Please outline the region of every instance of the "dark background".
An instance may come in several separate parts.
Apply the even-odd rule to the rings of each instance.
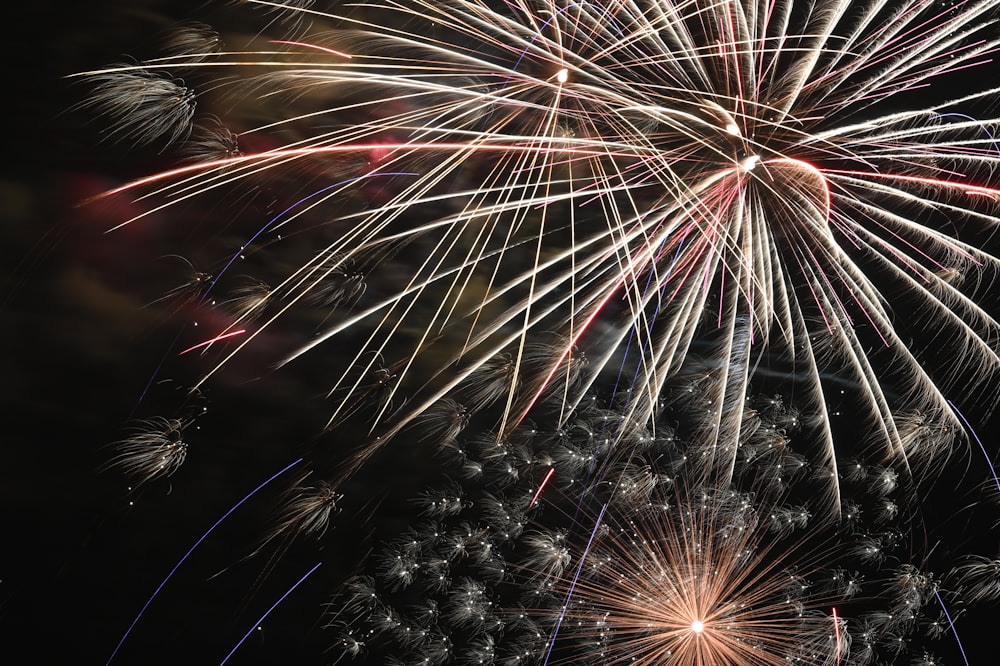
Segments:
[[[117,475],[98,471],[108,454],[107,445],[123,435],[123,424],[149,406],[139,397],[175,331],[145,308],[133,281],[144,280],[133,258],[156,256],[156,240],[138,228],[110,236],[103,233],[123,211],[79,203],[146,170],[150,165],[126,159],[121,148],[99,142],[98,129],[72,108],[82,97],[67,75],[148,51],[149,37],[198,6],[194,3],[104,1],[66,6],[21,5],[7,26],[5,155],[0,176],[0,373],[0,526],[0,663],[104,663],[147,597],[194,540],[246,492],[300,455],[322,417],[310,413],[295,387],[235,390],[211,396],[211,413],[201,421],[199,462],[182,468],[171,482],[134,498]],[[321,653],[330,640],[317,626],[329,581],[343,576],[354,535],[341,529],[322,550],[293,543],[272,571],[260,557],[245,562],[270,518],[282,484],[278,482],[251,501],[198,549],[154,603],[116,659],[117,664],[216,663],[288,587],[320,560],[323,566],[284,602],[230,663],[325,663]],[[958,624],[971,664],[986,665],[996,661],[989,621],[1000,616],[980,606],[973,621]],[[987,553],[996,540],[988,534],[966,535],[959,529],[948,538],[980,540]],[[147,399],[167,405],[174,399],[168,385]],[[995,444],[992,426],[984,425],[982,435]],[[952,648],[950,638],[938,642],[942,654]],[[962,663],[957,654],[947,654],[949,664]],[[977,450],[967,459],[978,466]]]
[[[100,142],[100,127],[75,108],[84,92],[68,75],[152,52],[154,38],[198,3],[102,0],[90,3],[20,3],[7,18],[5,81],[5,159],[0,162],[0,412],[4,420],[0,443],[0,663],[103,664],[151,592],[191,544],[242,495],[293,460],[318,428],[294,404],[302,396],[245,393],[214,401],[197,440],[213,442],[200,456],[205,466],[146,493],[131,496],[121,475],[98,471],[130,420],[176,403],[171,386],[155,389],[140,405],[140,396],[177,330],[143,305],[145,259],[163,254],[152,231],[105,235],[111,220],[122,217],[120,208],[80,203],[158,163],[155,152],[129,158],[120,146]],[[265,561],[240,562],[256,547],[289,476],[248,504],[194,554],[153,606],[114,663],[127,664],[218,663],[279,595],[322,558],[315,548],[291,548],[273,574],[257,582]],[[316,627],[329,586],[322,579],[339,561],[327,556],[322,567],[279,609],[282,628],[272,634],[265,625],[232,663],[319,663],[328,639]],[[205,579],[229,566],[232,570],[211,581]]]

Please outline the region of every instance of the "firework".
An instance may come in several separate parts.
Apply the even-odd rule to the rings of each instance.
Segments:
[[[836,603],[810,590],[808,562],[797,560],[794,552],[774,553],[775,535],[766,529],[767,520],[755,514],[752,497],[733,492],[715,493],[702,491],[693,498],[661,498],[643,515],[599,525],[581,560],[567,598],[567,613],[561,618],[559,638],[577,641],[576,654],[552,663],[577,663],[596,650],[604,663],[672,664],[691,666],[722,663],[745,664],[837,664],[848,652],[846,627],[834,616]]]
[[[395,511],[408,515],[404,531],[383,530],[380,544],[359,575],[348,581],[329,606],[328,626],[337,638],[330,650],[336,663],[655,664],[836,664],[903,663],[931,656],[950,635],[941,594],[951,603],[981,601],[992,581],[993,563],[978,557],[951,571],[947,556],[918,565],[907,562],[909,543],[897,514],[851,508],[841,521],[824,518],[823,476],[784,473],[771,455],[740,456],[732,482],[720,486],[704,478],[711,469],[696,463],[700,448],[680,443],[675,431],[661,423],[659,435],[643,442],[620,411],[597,408],[593,401],[575,411],[562,429],[558,399],[538,405],[536,422],[513,429],[509,440],[487,442],[467,428],[440,454],[442,478]],[[878,483],[884,469],[856,462],[852,478],[843,480],[850,507],[874,507],[898,498],[900,488]],[[466,474],[468,467],[487,468],[497,457],[516,464],[517,473],[488,477]],[[759,429],[740,448],[763,449],[775,424],[762,416]],[[689,412],[672,410],[668,421],[684,424]]]
[[[152,480],[172,475],[183,463],[187,454],[187,445],[183,438],[184,430],[191,424],[178,419],[168,419],[160,417],[151,419],[136,427],[134,433],[115,445],[116,453],[107,463],[108,470],[116,468],[128,476],[135,479],[137,487]]]
[[[106,135],[177,163],[101,195],[142,208],[109,226],[149,226],[185,275],[143,301],[180,319],[174,346],[152,375],[183,374],[196,391],[294,382],[304,394],[323,395],[319,441],[259,549],[280,553],[300,536],[321,539],[344,506],[370,512],[383,498],[420,508],[404,536],[392,539],[331,608],[342,656],[435,663],[527,663],[578,659],[598,645],[610,664],[634,652],[649,663],[670,653],[675,663],[857,663],[911,656],[918,628],[952,626],[928,615],[934,603],[993,598],[992,559],[973,554],[949,576],[924,573],[932,549],[912,544],[928,472],[946,461],[969,426],[954,404],[986,414],[994,407],[1000,331],[990,290],[1000,262],[988,245],[1000,219],[995,117],[980,118],[997,89],[948,87],[996,51],[997,2],[794,3],[614,1],[606,4],[412,0],[354,5],[248,0],[246,30],[186,23],[164,43],[163,56],[83,74],[92,95],[82,106],[112,120]],[[121,443],[111,463],[145,489],[175,472],[188,454],[187,420],[156,418]],[[797,561],[830,589],[790,602],[784,586]],[[852,599],[866,574],[874,581],[873,607],[837,617],[830,598]],[[838,561],[814,565],[802,545],[820,536],[837,544]],[[589,560],[614,562],[622,583],[587,569]],[[538,517],[552,493],[563,498],[554,524]],[[782,637],[802,637],[794,656]],[[427,483],[425,465],[445,479]]]
[[[201,25],[186,26],[168,44],[168,57],[91,73],[94,109],[116,120],[108,136],[136,143],[176,144],[191,163],[126,185],[115,192],[155,202],[130,224],[178,210],[190,200],[281,187],[275,214],[234,219],[232,259],[217,259],[203,297],[234,301],[232,330],[253,316],[261,322],[233,347],[213,346],[207,380],[307,305],[329,311],[309,342],[282,352],[282,366],[330,345],[350,347],[330,394],[353,394],[379,358],[398,369],[385,404],[372,415],[373,446],[382,446],[425,410],[507,354],[509,379],[482,392],[523,385],[518,401],[509,390],[499,430],[514,427],[546,388],[564,391],[568,404],[623,359],[633,368],[631,409],[639,421],[652,422],[664,387],[695,350],[706,359],[704,389],[714,394],[704,433],[719,445],[719,472],[731,470],[739,433],[748,425],[737,402],[765,358],[796,385],[804,407],[817,414],[814,458],[837,475],[827,374],[853,384],[850,406],[867,425],[872,445],[906,469],[942,455],[941,447],[918,432],[914,412],[956,431],[960,426],[947,402],[961,373],[973,370],[989,377],[997,367],[997,323],[982,296],[997,270],[998,259],[977,245],[995,228],[1000,195],[990,176],[998,158],[992,135],[996,122],[962,115],[994,93],[982,89],[929,104],[914,104],[915,90],[945,86],[949,76],[983,61],[998,45],[990,29],[994,2],[970,2],[951,9],[916,0],[897,6],[832,2],[797,10],[789,3],[515,3],[499,8],[473,0],[430,4],[417,1],[345,8],[249,1],[290,20],[296,34],[244,50],[220,51],[220,40]],[[263,266],[254,287],[232,286],[234,260],[284,252],[282,266]],[[533,362],[527,348],[546,330],[562,336],[545,357]],[[565,360],[584,350],[592,362],[573,380]],[[381,271],[403,272],[366,293],[364,279]],[[946,334],[950,359],[940,363],[932,353]],[[349,398],[331,413],[331,425],[342,417]]]

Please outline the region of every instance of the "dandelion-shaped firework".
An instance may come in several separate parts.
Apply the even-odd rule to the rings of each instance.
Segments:
[[[705,494],[674,502],[664,499],[626,522],[613,520],[589,542],[579,577],[574,579],[561,637],[565,643],[575,637],[577,653],[568,663],[579,663],[599,648],[603,663],[671,664],[694,666],[723,663],[740,664],[835,664],[848,649],[836,616],[828,614],[833,607],[806,583],[807,562],[797,562],[794,551],[771,553],[776,538],[756,514],[751,497],[730,491]]]

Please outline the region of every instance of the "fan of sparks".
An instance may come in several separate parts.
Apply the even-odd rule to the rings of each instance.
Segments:
[[[581,640],[580,654],[565,657],[553,649],[551,663],[576,663],[580,656],[608,664],[670,664],[678,666],[706,666],[716,664],[753,664],[759,666],[839,664],[849,649],[836,613],[802,576],[812,566],[802,547],[784,543],[753,510],[752,494],[701,490],[688,497],[682,492],[668,502],[655,503],[628,519],[614,518],[610,509],[602,517],[575,572],[558,631],[560,637],[573,636]]]
[[[138,74],[161,83],[180,69],[200,78],[216,73],[231,107],[212,112],[234,128],[243,152],[214,153],[115,190],[160,198],[147,214],[220,190],[272,181],[288,193],[288,209],[247,233],[244,251],[280,252],[279,236],[321,229],[310,258],[235,311],[226,342],[199,350],[219,355],[209,377],[295,307],[321,300],[333,279],[392,266],[407,272],[339,309],[307,344],[287,354],[288,364],[322,345],[350,345],[350,361],[333,383],[335,425],[380,385],[367,455],[451,395],[470,413],[489,403],[502,406],[501,434],[522,420],[544,392],[562,391],[567,415],[598,377],[626,366],[630,417],[651,425],[667,385],[697,352],[713,410],[703,421],[721,475],[731,474],[747,410],[742,399],[762,360],[781,359],[781,372],[795,380],[798,404],[817,416],[815,465],[830,470],[832,499],[839,495],[827,376],[856,387],[854,410],[886,457],[905,467],[936,452],[918,449],[898,422],[901,412],[957,425],[949,400],[961,373],[996,371],[998,330],[987,291],[999,263],[986,246],[999,220],[997,119],[975,118],[998,88],[956,92],[985,70],[997,46],[997,2],[886,2],[690,0],[568,1],[402,0],[319,6],[247,1],[296,16],[294,34],[250,51],[187,52],[144,64],[90,73],[105,85],[103,109],[123,115],[127,101],[111,97],[115,81]],[[199,122],[190,95],[164,93],[127,108],[163,124],[141,129],[175,140],[178,123]],[[279,117],[252,125],[248,107],[278,104]],[[215,266],[211,289],[230,271],[230,259]],[[930,350],[947,344],[948,363],[935,363]],[[193,131],[189,142],[212,146]]]

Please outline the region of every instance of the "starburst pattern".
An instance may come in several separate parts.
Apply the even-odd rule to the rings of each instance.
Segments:
[[[579,659],[598,645],[603,663],[674,664],[681,666],[706,666],[710,664],[834,664],[849,652],[831,603],[810,589],[805,576],[814,574],[803,554],[780,542],[768,528],[768,515],[759,516],[752,497],[734,492],[700,491],[693,497],[658,498],[651,508],[619,525],[613,520],[589,542],[585,561],[580,564],[560,637],[578,639]]]
[[[94,92],[83,106],[113,121],[105,136],[176,158],[178,164],[101,195],[142,207],[112,227],[172,221],[167,252],[188,269],[175,288],[145,301],[186,321],[158,375],[195,365],[194,390],[287,377],[325,398],[320,438],[256,553],[282,553],[301,537],[324,540],[343,512],[362,516],[383,499],[414,520],[361,560],[330,608],[338,657],[385,663],[522,664],[600,659],[602,663],[864,664],[933,657],[917,635],[938,639],[953,628],[945,604],[995,598],[995,561],[975,552],[945,567],[908,532],[921,522],[921,495],[971,427],[955,404],[985,416],[995,405],[1000,333],[992,287],[1000,262],[990,245],[1000,219],[996,117],[983,117],[997,91],[966,79],[998,49],[996,1],[790,2],[396,0],[358,3],[245,1],[258,17],[250,38],[187,22],[165,43],[163,57],[82,74]],[[182,421],[160,419],[122,444],[113,463],[147,487],[176,471],[188,453]],[[376,480],[386,466],[407,467],[403,484]]]
[[[322,345],[351,339],[353,358],[330,390],[351,392],[377,359],[391,353],[400,380],[390,396],[409,386],[414,396],[403,407],[390,400],[374,416],[378,447],[503,352],[511,356],[511,376],[534,387],[520,403],[509,400],[499,429],[517,424],[577,345],[594,351],[580,381],[589,385],[627,349],[636,369],[633,412],[651,421],[664,386],[698,345],[711,347],[707,390],[715,394],[705,433],[719,444],[719,469],[732,468],[733,446],[746,422],[732,398],[744,393],[764,355],[783,361],[817,418],[815,459],[832,470],[837,466],[824,372],[858,385],[853,406],[886,456],[915,464],[938,454],[916,446],[895,414],[920,410],[958,430],[948,399],[959,371],[995,372],[998,325],[981,296],[995,275],[998,259],[975,245],[996,226],[1000,195],[989,177],[997,161],[990,120],[972,119],[961,112],[993,94],[987,89],[902,111],[914,92],[980,61],[998,45],[990,30],[993,2],[971,2],[949,10],[918,0],[895,7],[834,2],[796,10],[791,3],[513,3],[498,9],[482,2],[423,3],[416,0],[343,9],[251,2],[312,23],[316,39],[274,40],[274,53],[196,52],[90,74],[100,98],[150,109],[149,98],[132,93],[135,80],[163,80],[169,68],[205,73],[255,67],[250,98],[237,94],[224,118],[240,123],[245,103],[281,98],[282,115],[238,133],[258,149],[161,173],[121,188],[128,193],[151,189],[165,201],[148,214],[216,190],[294,178],[287,207],[248,236],[236,255],[268,251],[285,234],[307,234],[332,209],[308,253],[253,304],[272,311],[236,348],[248,347],[298,305],[356,301],[364,274],[399,264],[400,252],[418,256],[402,281],[366,298],[281,362],[289,363]],[[564,335],[546,363],[530,364],[525,350],[540,330]],[[941,364],[929,353],[939,333],[909,343],[924,324],[951,337],[951,359]],[[171,111],[156,124],[138,123],[176,142],[190,118]],[[137,130],[134,112],[115,131],[129,137]],[[221,289],[233,260],[228,260],[210,286]],[[901,329],[901,307],[917,314]],[[214,374],[238,352],[220,355]]]

